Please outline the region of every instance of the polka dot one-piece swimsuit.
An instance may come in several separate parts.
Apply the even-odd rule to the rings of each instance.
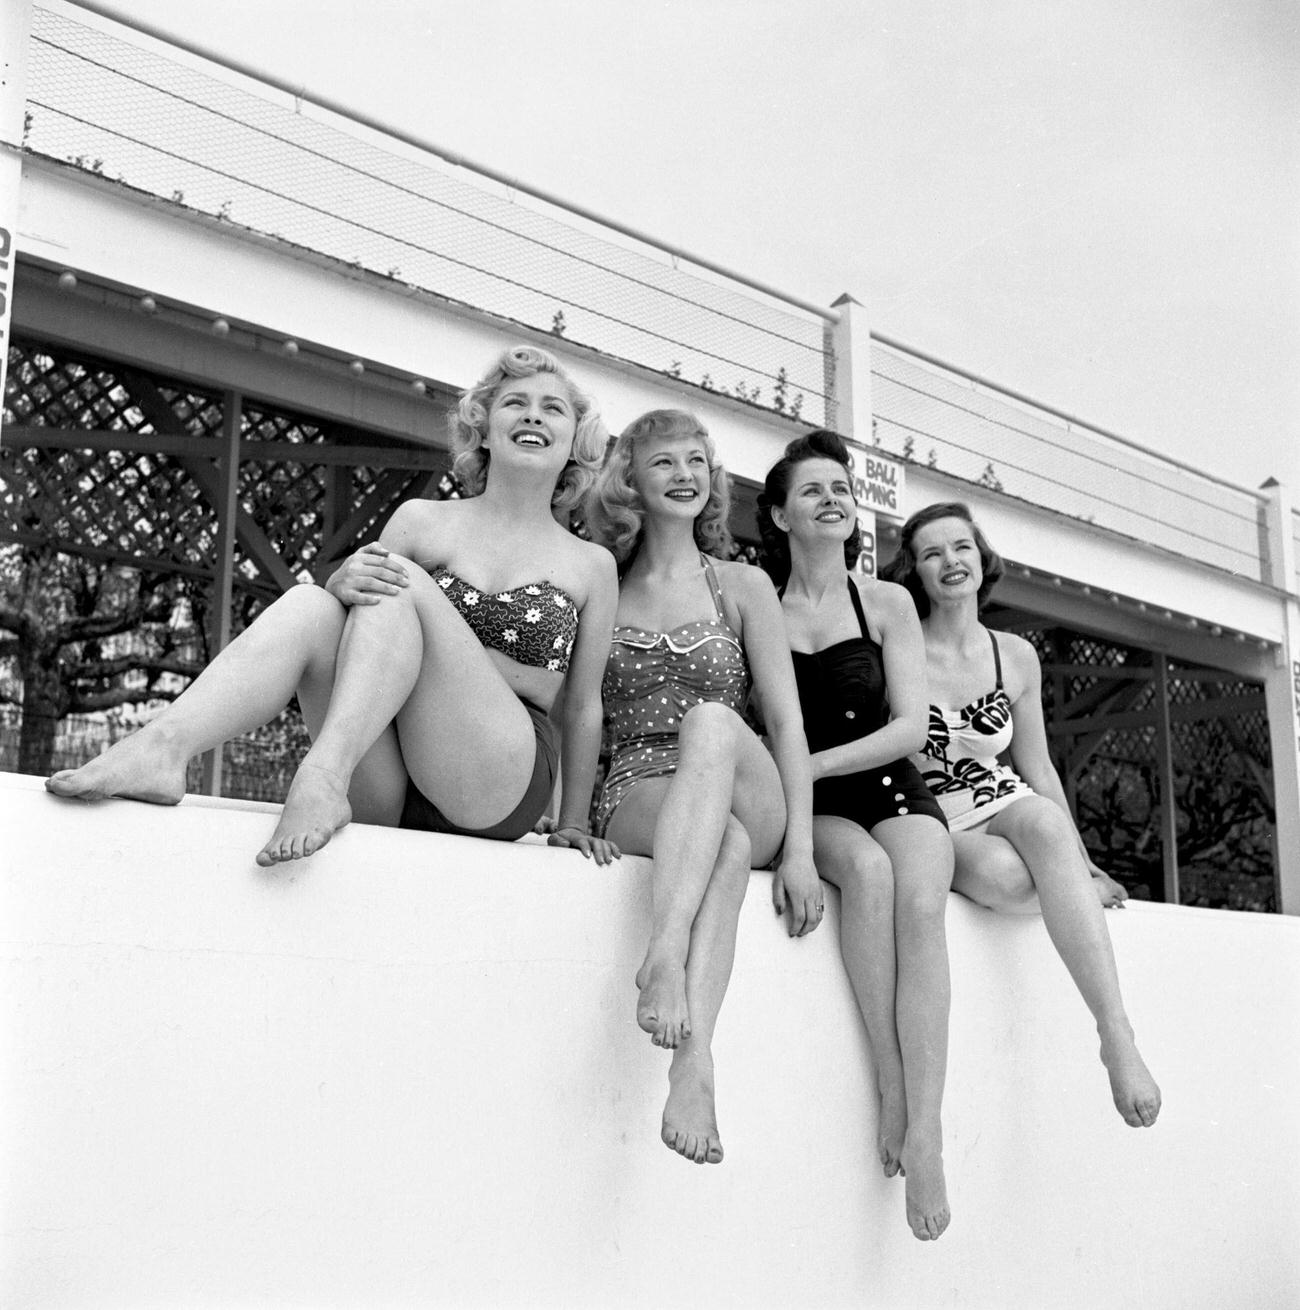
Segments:
[[[596,831],[603,835],[616,808],[639,781],[675,774],[678,758],[678,735],[685,712],[701,703],[721,703],[741,714],[748,698],[752,680],[741,640],[724,615],[716,573],[709,558],[700,556],[716,612],[713,619],[691,621],[664,633],[626,625],[615,626],[602,688],[606,714],[612,727],[613,745],[610,765],[596,813]]]

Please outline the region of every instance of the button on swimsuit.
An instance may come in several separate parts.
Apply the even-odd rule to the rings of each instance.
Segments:
[[[684,714],[699,703],[721,703],[741,714],[747,701],[752,680],[740,637],[725,618],[713,563],[704,555],[700,556],[714,605],[715,618],[688,622],[664,633],[625,625],[615,626],[602,688],[606,715],[612,726],[613,744],[610,766],[596,811],[596,831],[603,835],[616,808],[639,781],[675,774],[678,761],[678,735]]]
[[[802,714],[810,753],[827,750],[870,735],[889,722],[882,646],[871,638],[857,587],[850,578],[846,581],[861,633],[816,652],[792,652]],[[813,784],[813,815],[836,815],[856,823],[868,832],[885,819],[924,814],[944,823],[944,814],[927,788],[916,766],[905,758],[882,766],[823,778]]]

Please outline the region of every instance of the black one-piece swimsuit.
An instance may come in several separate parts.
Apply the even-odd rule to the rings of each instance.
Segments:
[[[811,753],[830,749],[867,736],[889,722],[883,653],[879,644],[871,639],[858,591],[851,578],[846,581],[862,635],[836,643],[818,652],[792,652],[806,736]],[[837,815],[858,824],[868,832],[882,820],[910,815],[927,815],[946,825],[942,810],[931,794],[915,764],[904,758],[879,767],[821,779],[814,784],[813,807],[814,815]]]

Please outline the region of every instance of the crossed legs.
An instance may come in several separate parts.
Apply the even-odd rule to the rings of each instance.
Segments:
[[[716,1162],[723,1158],[715,1118],[711,1041],[733,961],[737,919],[753,863],[765,864],[774,856],[784,829],[784,803],[775,763],[752,732],[734,712],[716,703],[694,706],[684,717],[679,734],[678,767],[672,776],[641,781],[616,809],[607,834],[626,853],[652,856],[652,928],[646,956],[637,976],[639,1024],[655,1044],[675,1050],[661,1136],[667,1145],[698,1162]]]

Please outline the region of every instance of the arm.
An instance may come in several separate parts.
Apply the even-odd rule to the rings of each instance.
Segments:
[[[904,588],[892,583],[879,583],[877,620],[880,626],[891,720],[883,727],[856,740],[812,755],[812,779],[845,775],[880,766],[921,751],[926,741],[929,714],[924,641],[914,603]]]
[[[742,638],[786,800],[787,822],[778,871],[774,876],[773,897],[778,914],[783,912],[788,898],[791,911],[791,935],[804,935],[818,927],[823,894],[812,857],[812,776],[797,689],[779,600],[768,577],[755,567],[734,564],[726,576],[729,584],[734,576],[738,584],[733,589],[742,618]]]
[[[1037,653],[1027,641],[1012,634],[998,633],[998,640],[1004,661],[1014,672],[1017,690],[1012,703],[1013,734],[1010,752],[1015,769],[1034,791],[1059,806],[1069,820],[1076,844],[1091,875],[1105,880],[1112,903],[1122,903],[1128,894],[1093,862],[1079,834],[1059,777],[1051,761],[1042,709],[1041,688],[1041,668]]]
[[[397,594],[398,590],[409,585],[405,567],[389,559],[390,553],[405,554],[411,540],[415,513],[409,501],[399,506],[391,517],[378,542],[368,543],[344,559],[322,585],[345,606],[378,604],[384,596]]]
[[[594,855],[599,865],[619,856],[617,846],[589,835],[589,817],[601,739],[602,717],[601,684],[608,656],[617,601],[617,579],[614,558],[602,548],[592,546],[587,598],[580,612],[579,628],[563,693],[562,726],[562,798],[560,814],[551,838],[552,844],[574,846],[586,856]]]

